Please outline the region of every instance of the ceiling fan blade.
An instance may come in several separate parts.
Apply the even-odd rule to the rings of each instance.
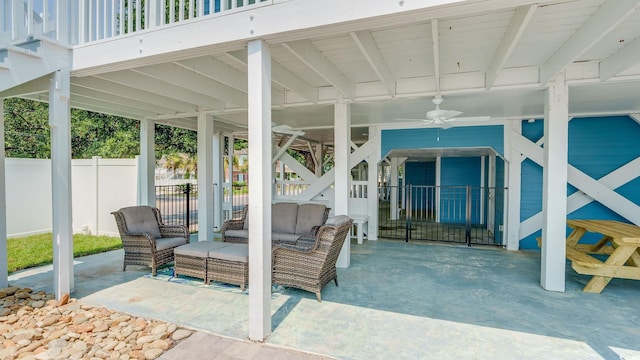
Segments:
[[[492,118],[489,116],[477,116],[473,117],[462,117],[451,119],[448,121],[454,120],[457,122],[475,122],[488,121]]]
[[[462,114],[462,112],[451,110],[444,110],[446,111],[442,114],[438,116],[440,118],[445,121],[448,119],[454,118]]]

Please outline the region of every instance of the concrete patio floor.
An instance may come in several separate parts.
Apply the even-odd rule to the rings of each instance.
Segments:
[[[499,248],[465,247],[379,240],[351,246],[352,256],[350,269],[338,269],[340,287],[330,283],[322,290],[323,303],[317,303],[314,294],[290,288],[271,300],[273,332],[266,341],[267,345],[343,359],[497,359],[640,359],[640,281],[614,279],[601,294],[582,293],[582,288],[590,278],[576,274],[568,264],[566,293],[547,292],[539,286],[540,257],[538,252],[509,252]],[[199,330],[204,333],[245,340],[248,333],[248,295],[143,278],[149,268],[132,266],[122,273],[122,250],[76,259],[74,296],[82,301],[141,316],[168,321]],[[45,267],[17,273],[10,276],[10,284],[52,291],[52,272]],[[165,353],[165,359],[184,359],[188,342]]]

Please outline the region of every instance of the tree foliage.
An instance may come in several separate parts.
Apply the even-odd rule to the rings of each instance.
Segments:
[[[76,159],[90,158],[94,156],[100,156],[104,158],[132,158],[140,153],[140,138],[139,121],[115,116],[75,109],[71,109],[71,137],[72,157]],[[5,122],[5,156],[16,158],[50,158],[50,131],[48,123],[48,104],[39,102],[16,98],[4,100]],[[155,151],[158,158],[165,154],[180,153],[195,155],[197,151],[197,134],[193,131],[166,126],[156,125]]]

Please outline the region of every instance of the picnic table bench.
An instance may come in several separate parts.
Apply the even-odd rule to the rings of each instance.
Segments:
[[[586,292],[600,293],[613,278],[619,278],[640,280],[640,227],[634,225],[611,220],[578,220],[572,219],[567,221],[567,225],[573,229],[567,238],[566,251],[566,256],[572,263],[572,267],[578,274],[594,275],[582,290]],[[604,236],[596,244],[579,244],[579,240],[588,232],[600,233]],[[607,256],[603,261],[591,255],[596,254]]]

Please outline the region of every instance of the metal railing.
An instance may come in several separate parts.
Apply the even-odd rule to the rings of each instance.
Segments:
[[[156,206],[160,211],[164,223],[168,225],[186,225],[191,233],[198,231],[198,198],[198,188],[197,184],[185,183],[187,184],[173,185],[155,186]]]
[[[379,189],[378,193],[386,195],[379,197],[379,236],[383,238],[391,238],[402,239],[406,241],[417,240],[439,241],[461,243],[469,245],[502,245],[503,221],[504,223],[503,209],[505,192],[505,188],[464,186],[422,186],[408,185],[393,187],[389,186]]]

